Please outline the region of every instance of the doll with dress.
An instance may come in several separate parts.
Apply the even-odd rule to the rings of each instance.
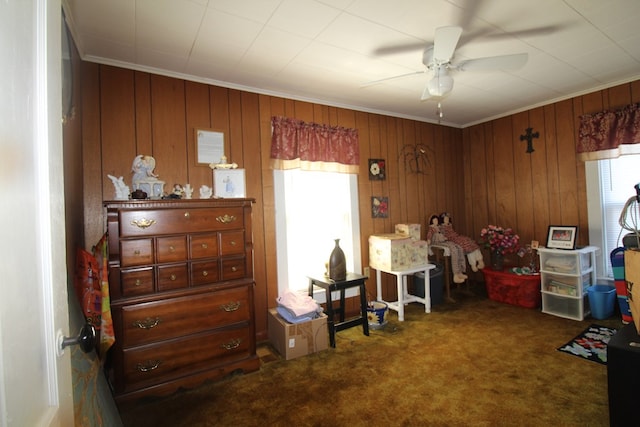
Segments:
[[[472,271],[476,272],[480,269],[483,269],[485,265],[483,260],[483,256],[479,246],[474,240],[466,236],[458,234],[453,228],[450,213],[444,212],[440,214],[439,219],[441,230],[447,240],[452,242],[460,246],[466,256]]]
[[[469,277],[465,274],[466,270],[465,254],[462,247],[446,238],[441,226],[439,217],[433,214],[430,218],[426,236],[427,244],[447,247],[449,249],[451,260],[451,267],[453,275],[453,279],[454,283],[463,283]]]

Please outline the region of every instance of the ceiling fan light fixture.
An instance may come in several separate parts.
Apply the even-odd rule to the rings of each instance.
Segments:
[[[434,76],[428,83],[427,87],[429,92],[431,96],[440,97],[445,95],[449,93],[453,88],[454,80],[448,74],[446,69],[442,68],[438,68]]]

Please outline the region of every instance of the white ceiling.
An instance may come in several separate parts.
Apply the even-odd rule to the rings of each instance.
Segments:
[[[434,30],[439,26],[458,25],[464,30],[454,57],[454,63],[466,59],[526,52],[530,55],[527,64],[517,71],[456,71],[452,73],[455,83],[453,90],[442,102],[442,124],[462,127],[615,85],[640,79],[640,0],[256,0],[62,0],[74,39],[84,60],[147,71],[232,88],[430,122],[439,122],[435,100],[419,101],[430,74],[420,74],[365,87],[365,82],[422,70],[422,50],[433,41]]]

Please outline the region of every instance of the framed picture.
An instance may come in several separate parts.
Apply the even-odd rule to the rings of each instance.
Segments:
[[[547,245],[546,243],[547,248],[564,249],[572,250],[575,249],[578,227],[576,226],[555,226],[553,225],[548,227]]]
[[[213,169],[214,179],[214,197],[221,198],[242,198],[246,197],[245,170],[243,169]]]
[[[369,180],[385,180],[386,178],[385,159],[368,159],[369,169]]]
[[[371,199],[371,204],[372,218],[388,218],[388,197],[374,196]]]
[[[196,137],[196,162],[199,164],[203,164],[220,163],[221,156],[224,156],[224,132],[212,129],[195,129]]]

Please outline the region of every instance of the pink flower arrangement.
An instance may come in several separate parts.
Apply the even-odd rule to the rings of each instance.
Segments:
[[[493,225],[488,225],[487,227],[482,229],[480,235],[483,244],[485,248],[489,248],[491,251],[501,255],[515,253],[519,247],[519,235],[517,234],[510,228],[505,229],[501,227]]]

